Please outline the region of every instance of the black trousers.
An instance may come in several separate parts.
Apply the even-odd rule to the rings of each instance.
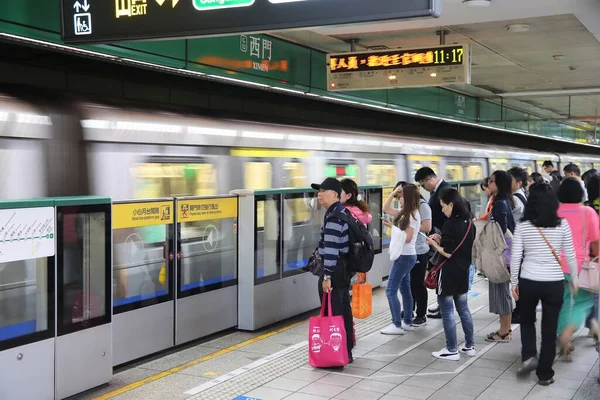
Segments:
[[[519,286],[521,321],[522,360],[525,361],[532,357],[537,356],[536,335],[536,329],[535,325],[537,304],[541,300],[542,305],[541,346],[538,367],[536,372],[539,380],[550,380],[555,375],[552,367],[556,353],[556,336],[559,314],[563,303],[564,281],[542,282],[520,279]]]
[[[353,317],[351,307],[350,295],[349,294],[351,277],[349,275],[346,271],[345,265],[337,265],[331,278],[332,293],[331,291],[332,310],[334,316],[343,316],[344,320],[344,324],[346,332],[348,353],[350,354],[353,347],[354,340],[353,327]],[[321,302],[323,299],[323,291],[322,286],[323,278],[321,277],[318,282],[318,289]],[[325,306],[325,314],[327,317],[328,313],[327,306]]]
[[[420,318],[425,317],[427,313],[428,293],[424,285],[424,281],[427,269],[427,265],[429,260],[428,254],[417,255],[417,261],[411,272],[411,288],[413,299],[414,309],[416,309],[416,317]]]

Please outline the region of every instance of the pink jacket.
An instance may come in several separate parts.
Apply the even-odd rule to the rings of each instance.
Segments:
[[[372,221],[372,217],[371,213],[367,212],[366,213],[362,211],[359,207],[355,206],[347,206],[346,208],[348,209],[355,218],[366,226],[366,225]]]

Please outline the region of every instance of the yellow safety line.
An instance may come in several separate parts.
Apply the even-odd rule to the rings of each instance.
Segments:
[[[128,385],[94,398],[91,400],[106,400],[118,395],[132,390],[178,372],[182,370],[236,350],[246,346],[260,341],[300,325],[307,321],[302,321],[284,327],[255,337],[240,343],[215,352],[207,355],[199,359],[191,361],[181,365],[159,373],[141,380],[132,383]]]

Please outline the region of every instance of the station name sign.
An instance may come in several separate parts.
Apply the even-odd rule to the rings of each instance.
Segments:
[[[356,23],[363,23],[411,18],[438,17],[441,11],[441,0],[61,0],[62,28],[62,38],[67,43],[98,43],[173,38],[186,38],[272,31],[290,29]]]
[[[397,88],[402,87],[437,86],[452,84],[470,83],[470,45],[445,45],[433,47],[335,54],[327,55],[328,91],[363,90]]]

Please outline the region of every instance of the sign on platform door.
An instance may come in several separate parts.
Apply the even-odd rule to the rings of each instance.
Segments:
[[[55,212],[53,207],[42,207],[40,208],[32,208],[0,210],[0,263],[54,256],[55,252]]]

